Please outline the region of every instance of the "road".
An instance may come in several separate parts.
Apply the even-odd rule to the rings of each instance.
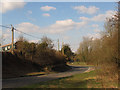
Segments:
[[[3,79],[2,82],[2,88],[16,88],[23,87],[28,85],[35,84],[40,82],[52,80],[64,77],[72,76],[72,75],[85,72],[90,70],[90,67],[82,66],[70,66],[73,68],[71,70],[64,72],[51,74],[45,75],[36,76],[24,77],[15,78],[9,79]]]

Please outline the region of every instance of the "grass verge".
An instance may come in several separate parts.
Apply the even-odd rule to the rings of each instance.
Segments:
[[[41,82],[37,84],[32,85],[24,87],[22,88],[100,88],[101,87],[101,83],[96,80],[96,72],[94,71],[90,71],[92,72],[88,72],[75,75],[68,77],[62,78],[55,80],[45,82]]]
[[[71,65],[84,66],[94,66],[92,65],[88,65],[84,62],[73,62],[71,63],[67,63],[67,65]]]

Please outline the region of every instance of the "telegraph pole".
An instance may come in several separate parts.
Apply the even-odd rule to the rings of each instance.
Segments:
[[[59,38],[58,40],[58,52],[59,50]]]
[[[63,49],[64,45],[64,42],[62,42],[62,53],[64,56],[64,47]]]
[[[14,45],[14,27],[11,25],[12,37],[12,53],[13,55]]]

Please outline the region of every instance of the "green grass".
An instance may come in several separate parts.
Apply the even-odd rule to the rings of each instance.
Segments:
[[[24,87],[25,88],[100,88],[101,87],[101,83],[99,81],[98,83],[96,79],[96,75],[95,71],[90,71],[92,72],[88,72],[80,74],[79,74],[64,78],[62,78],[55,80],[44,82],[43,82],[36,84]]]
[[[88,65],[84,62],[71,62],[73,63],[68,63],[68,65],[72,65],[83,66],[94,66],[92,65]]]
[[[24,75],[23,75],[19,77],[23,77],[36,76],[44,75],[53,74],[57,72],[30,72],[32,73],[28,73]]]

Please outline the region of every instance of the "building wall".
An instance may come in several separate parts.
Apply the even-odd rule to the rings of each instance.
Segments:
[[[12,45],[7,45],[9,46],[2,47],[0,50],[1,51],[9,51],[12,47]],[[15,50],[15,46],[14,44],[14,48]]]

